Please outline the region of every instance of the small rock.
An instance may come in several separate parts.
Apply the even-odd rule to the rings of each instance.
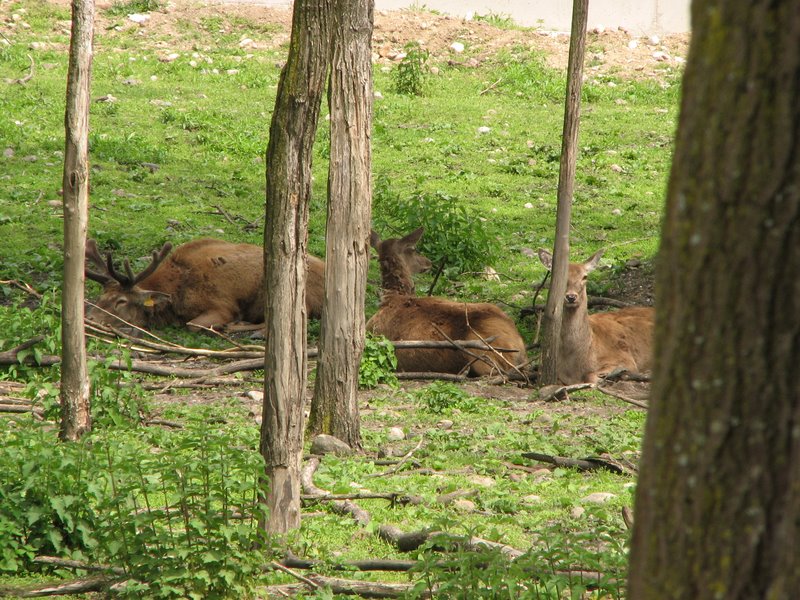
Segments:
[[[585,512],[585,508],[579,506],[575,507],[571,510],[571,515],[573,518],[578,519],[582,517]]]
[[[520,252],[525,256],[531,258],[535,258],[537,254],[534,250],[530,248],[525,247],[520,250]]]
[[[482,126],[477,128],[477,130],[479,134],[485,134],[490,132],[491,130],[491,128],[487,126]]]
[[[123,85],[135,86],[141,84],[141,81],[137,79],[133,78],[129,78],[122,81]]]
[[[463,498],[455,500],[452,504],[453,507],[462,512],[474,512],[476,509],[476,504],[469,500]]]
[[[406,438],[406,436],[402,429],[398,427],[392,427],[389,431],[387,435],[387,441],[398,441],[402,440]]]
[[[375,91],[373,95],[375,99],[379,99],[377,100],[383,99],[383,96],[381,92],[379,91]]]
[[[623,212],[621,209],[618,208],[611,210],[611,214],[615,216],[620,216],[624,213]]]
[[[239,73],[239,70],[237,69],[228,69],[227,71],[226,69],[226,74],[231,75],[235,75]]]
[[[541,497],[537,495],[533,494],[525,496],[521,499],[523,503],[529,504],[533,504],[541,502]]]
[[[13,149],[14,148],[7,147],[3,152],[3,156],[6,158],[11,158],[13,157],[15,153]]]
[[[524,208],[529,209],[531,209],[535,206],[530,202],[528,202],[524,204]]]
[[[628,42],[628,48],[632,50],[637,48],[639,45],[639,44],[638,40],[633,39]]]
[[[141,166],[147,169],[152,173],[154,173],[160,169],[160,166],[157,164],[148,162],[144,162],[140,164],[142,165]]]
[[[581,502],[590,503],[596,503],[594,504],[604,503],[616,497],[616,495],[612,493],[606,492],[595,492],[581,499]]]
[[[179,58],[181,54],[177,53],[170,53],[169,55],[163,56],[158,59],[160,62],[169,63],[173,62]]]
[[[102,103],[114,103],[118,101],[118,99],[112,95],[110,94],[106,94],[106,95],[99,97],[95,99],[95,102]]]
[[[173,105],[170,101],[166,101],[158,99],[152,99],[151,101],[150,99],[150,104],[161,107],[169,107]]]
[[[459,42],[453,42],[450,47],[451,50],[456,53],[460,53],[464,52],[465,47],[463,43]]]
[[[252,390],[245,393],[246,397],[253,401],[258,402],[263,402],[264,396],[264,392],[256,390]],[[175,225],[179,224],[176,220]]]
[[[657,61],[661,62],[668,61],[670,57],[668,53],[661,51],[657,51],[652,54],[653,58]]]
[[[48,206],[59,209],[62,207],[62,202],[59,200],[51,200],[47,202]]]
[[[473,475],[468,478],[469,481],[474,484],[481,487],[492,487],[496,485],[496,481],[490,477],[477,475]]]
[[[624,172],[624,168],[619,165],[615,163],[610,165],[610,169],[615,172],[620,173]]]
[[[657,35],[651,35],[647,40],[647,44],[653,46],[657,46],[661,41],[659,36]]]
[[[466,67],[473,68],[477,67],[480,63],[476,58],[472,57],[471,56],[464,64]]]
[[[35,162],[38,160],[38,156],[34,155],[30,155],[23,157],[23,159],[22,160],[26,162]]]
[[[453,420],[443,419],[437,423],[437,428],[444,430],[448,430],[452,428],[454,424]]]
[[[325,434],[318,434],[312,441],[310,452],[313,454],[322,455],[329,454],[333,454],[341,456],[346,456],[353,453],[352,448],[344,442],[333,436]]]
[[[439,74],[440,73],[440,69],[438,67],[434,66],[432,66],[429,70],[430,73],[435,76]]]
[[[445,494],[440,495],[436,498],[436,502],[443,505],[448,505],[454,503],[456,500],[466,498],[471,496],[475,496],[477,492],[474,490],[456,490],[456,491]]]
[[[133,13],[126,16],[131,21],[140,24],[142,24],[146,22],[150,19],[150,15],[148,14]]]
[[[239,47],[243,47],[250,46],[254,44],[253,40],[249,38],[243,38],[239,43]]]
[[[634,258],[633,258],[626,261],[625,266],[628,268],[637,268],[641,266],[641,260]]]

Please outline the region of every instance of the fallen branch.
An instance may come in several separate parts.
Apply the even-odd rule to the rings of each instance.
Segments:
[[[11,285],[16,287],[40,300],[43,296],[38,292],[29,284],[25,282],[20,282],[19,280],[15,280],[0,280],[0,284]]]
[[[315,575],[312,580],[320,587],[329,588],[334,595],[345,595],[358,596],[364,598],[398,598],[406,594],[413,588],[415,584],[395,583],[386,583],[348,580]],[[292,597],[303,591],[305,587],[299,584],[269,586],[264,589],[268,595],[279,595],[285,597]],[[423,598],[430,598],[430,593],[424,592],[418,597]]]
[[[121,579],[102,576],[79,579],[58,584],[26,589],[12,588],[0,589],[0,597],[10,597],[29,598],[62,595],[79,594],[91,592],[101,592],[107,589],[112,585]]]
[[[43,564],[55,566],[59,568],[66,568],[89,571],[101,571],[113,573],[119,575],[125,575],[124,569],[107,565],[95,565],[81,561],[65,559],[58,557],[42,555],[34,557],[33,562],[37,564]]]
[[[626,461],[620,461],[607,457],[589,457],[582,459],[575,459],[538,453],[528,452],[523,452],[522,457],[547,463],[560,467],[568,467],[587,472],[604,469],[619,474],[626,474],[631,475],[636,473],[636,466]]]
[[[330,494],[324,490],[315,486],[313,482],[313,475],[321,463],[319,457],[313,457],[306,462],[301,472],[301,484],[303,491],[310,496],[323,497]],[[350,515],[359,525],[364,526],[368,525],[371,520],[370,514],[366,511],[348,500],[343,501],[339,500],[335,500],[330,503],[332,508],[337,514]]]
[[[422,530],[406,533],[391,525],[383,525],[378,528],[378,536],[395,547],[402,552],[408,552],[416,550],[429,541],[439,541],[450,544],[454,544],[471,551],[477,551],[489,549],[498,551],[511,560],[515,560],[526,553],[507,545],[475,537],[459,536],[439,531]]]
[[[422,445],[425,438],[421,437],[417,445],[403,456],[400,459],[395,466],[385,472],[373,474],[368,474],[365,476],[371,478],[387,476],[395,473],[401,469],[405,464],[412,456]]]
[[[540,390],[540,399],[546,402],[561,400],[566,400],[571,392],[594,388],[594,385],[590,383],[581,383],[565,386],[546,386]]]
[[[406,572],[419,565],[419,561],[397,560],[375,560],[351,561],[335,564],[331,564],[325,561],[315,561],[302,559],[293,555],[289,555],[281,562],[284,566],[295,569],[313,570],[318,568],[338,570],[376,571],[389,572]]]

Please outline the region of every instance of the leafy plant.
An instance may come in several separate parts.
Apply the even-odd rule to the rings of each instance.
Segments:
[[[405,56],[400,61],[393,72],[395,90],[401,94],[420,96],[424,93],[429,72],[428,61],[430,54],[428,50],[422,48],[418,42],[409,42],[404,47]]]
[[[393,345],[386,337],[368,334],[359,369],[359,387],[372,389],[382,382],[393,386],[397,385],[397,378],[395,372],[397,365],[397,361]]]
[[[436,381],[414,392],[416,399],[427,411],[438,414],[444,413],[456,409],[466,412],[478,412],[484,401],[469,394],[459,387],[449,382]]]
[[[430,193],[419,192],[407,197],[402,197],[391,189],[385,177],[377,182],[373,200],[376,226],[382,230],[406,233],[421,226],[425,226],[425,233],[419,245],[419,250],[436,265],[442,265],[448,274],[453,276],[465,272],[482,270],[484,266],[490,263],[497,253],[497,239],[492,236],[486,223],[456,198],[442,192]]]
[[[124,15],[132,13],[145,13],[160,10],[164,4],[161,0],[126,0],[114,2],[107,10],[107,14],[114,16]]]

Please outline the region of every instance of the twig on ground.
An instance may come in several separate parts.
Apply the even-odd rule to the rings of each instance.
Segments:
[[[0,284],[11,285],[18,288],[32,296],[38,299],[42,299],[42,295],[33,288],[30,284],[16,280],[0,280]]]
[[[417,445],[404,455],[395,466],[388,470],[380,473],[368,474],[365,476],[371,478],[388,476],[395,473],[401,469],[405,464],[422,445],[425,437],[421,437]]]

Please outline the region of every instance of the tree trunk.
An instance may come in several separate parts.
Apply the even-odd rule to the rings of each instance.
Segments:
[[[325,298],[320,339],[320,356],[309,424],[310,432],[331,434],[357,449],[361,449],[360,428],[357,394],[359,367],[364,345],[365,327],[364,311],[366,279],[370,254],[369,238],[371,215],[371,150],[370,145],[372,106],[371,41],[373,25],[373,0],[339,0],[334,17],[329,103],[331,119],[331,141],[327,230]]]
[[[568,63],[567,84],[558,190],[556,229],[553,254],[552,276],[547,301],[543,315],[541,346],[542,350],[538,381],[540,385],[557,383],[557,365],[564,297],[566,290],[569,259],[569,234],[577,156],[581,93],[586,31],[588,16],[588,0],[574,0]]]
[[[329,48],[329,4],[322,0],[297,0],[294,5],[292,32],[288,59],[280,78],[267,151],[266,185],[265,268],[266,303],[265,318],[267,344],[265,356],[265,393],[260,448],[266,464],[266,476],[271,481],[265,498],[269,514],[265,529],[272,533],[282,533],[300,526],[300,471],[303,436],[303,410],[307,381],[305,296],[308,208],[311,191],[312,150],[326,77]]]
[[[800,283],[800,1],[696,0],[693,6],[693,37],[684,78],[683,97],[657,273],[656,356],[651,404],[637,492],[628,595],[631,600],[699,598],[737,600],[794,598],[800,589],[800,432]]]
[[[64,243],[64,265],[62,295],[62,377],[60,393],[61,401],[61,421],[60,436],[62,440],[75,441],[91,429],[90,390],[87,369],[84,326],[84,266],[88,211],[89,177],[88,152],[89,113],[94,17],[95,11],[94,0],[73,0],[65,117],[65,147],[63,181]]]

